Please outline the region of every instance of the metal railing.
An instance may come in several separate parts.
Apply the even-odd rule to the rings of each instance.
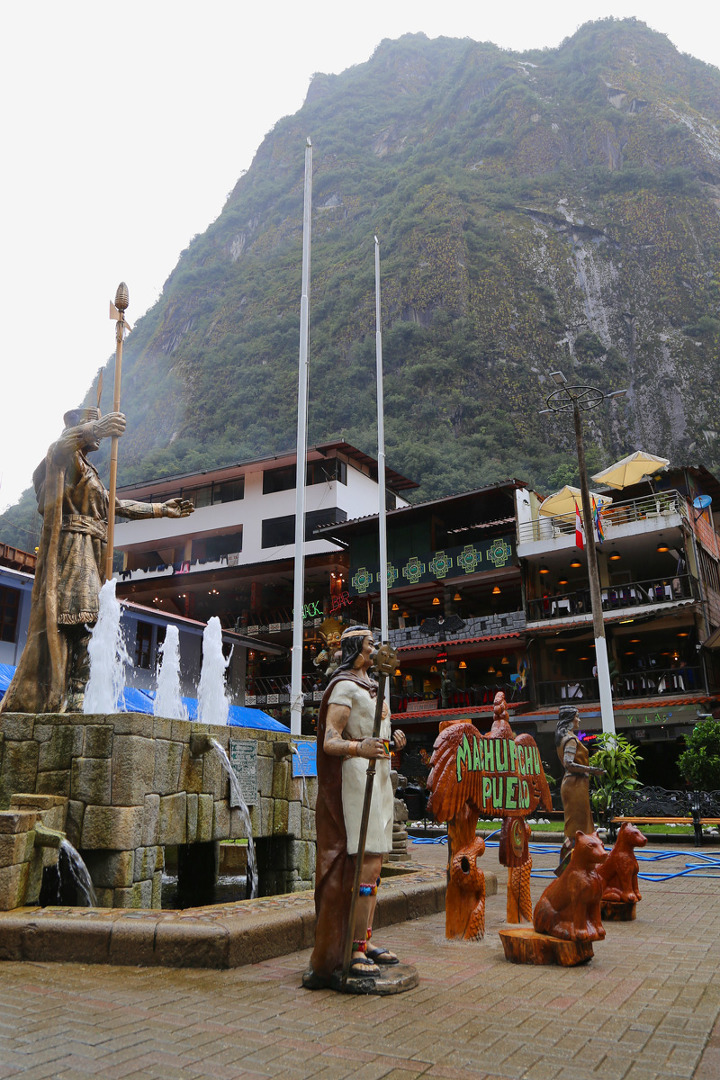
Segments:
[[[612,689],[614,697],[622,699],[628,698],[686,693],[704,689],[703,668],[686,666],[681,668],[660,669],[655,667],[612,676]],[[598,683],[596,678],[570,678],[536,683],[537,703],[543,706],[568,702],[575,704],[581,701],[599,701]]]
[[[680,492],[674,490],[627,501],[604,504],[600,508],[600,519],[607,540],[615,528],[643,521],[658,519],[658,528],[666,527],[668,517],[679,514],[683,519],[688,520],[687,500]],[[574,512],[558,516],[545,516],[541,515],[529,522],[520,523],[518,527],[518,543],[526,543],[542,540],[550,540],[563,535],[572,535],[575,531],[576,517]]]
[[[661,604],[668,604],[685,599],[695,599],[697,595],[697,586],[694,578],[687,574],[660,579],[656,578],[601,588],[602,607],[605,611]],[[545,619],[565,618],[591,612],[589,587],[570,592],[558,593],[528,600],[528,621],[535,622]]]

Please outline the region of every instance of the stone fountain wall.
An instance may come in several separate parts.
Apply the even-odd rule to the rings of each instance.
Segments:
[[[229,808],[229,782],[215,751],[193,758],[190,747],[191,735],[210,735],[227,750],[230,738],[256,741],[258,802],[250,809],[262,893],[299,891],[313,887],[315,861],[315,816],[316,780],[308,777],[305,805],[301,778],[293,778],[288,734],[214,726],[129,713],[109,716],[3,714],[0,718],[0,812],[16,804],[18,793],[54,795],[67,800],[65,830],[69,841],[79,850],[89,869],[100,906],[160,908],[164,849],[168,846],[205,845],[246,836],[239,810]],[[0,898],[3,874],[8,874],[0,855]]]

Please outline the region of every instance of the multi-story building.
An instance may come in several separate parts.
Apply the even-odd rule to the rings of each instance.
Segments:
[[[287,720],[290,672],[288,653],[292,640],[296,484],[296,453],[290,452],[221,468],[123,487],[118,497],[160,502],[179,495],[194,502],[195,512],[188,518],[117,522],[115,547],[123,553],[123,567],[119,574],[118,595],[156,609],[206,622],[213,614],[219,616],[224,627],[234,628],[257,644],[247,652],[243,678],[246,704],[259,706]],[[305,563],[305,654],[303,686],[310,703],[318,695],[318,672],[311,662],[321,650],[323,625],[335,615],[367,619],[367,605],[349,598],[347,584],[348,559],[342,545],[316,536],[315,527],[378,511],[378,462],[341,439],[308,449],[306,468]],[[386,501],[390,509],[407,504],[402,493],[418,485],[386,467]],[[152,659],[158,643],[151,633],[149,653]]]
[[[715,651],[720,641],[720,542],[711,503],[720,496],[720,483],[702,467],[668,468],[652,480],[610,493],[613,501],[600,509],[600,534],[592,538],[597,550],[604,621],[608,648],[616,730],[643,744],[643,775],[652,775],[654,782],[673,787],[680,781],[674,767],[681,737],[689,732],[699,716],[709,713],[718,701],[719,674]],[[533,707],[531,714],[540,730],[552,728],[559,703],[571,702],[579,707],[584,730],[600,732],[599,692],[596,675],[586,551],[576,547],[575,512],[560,517],[542,516],[539,497],[530,492],[518,504],[517,552],[524,565],[527,626]]]

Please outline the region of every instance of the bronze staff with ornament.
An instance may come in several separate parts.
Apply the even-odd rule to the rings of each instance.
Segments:
[[[32,475],[39,511],[43,519],[26,645],[10,686],[0,704],[0,712],[51,713],[82,710],[85,687],[89,675],[88,648],[91,627],[97,622],[100,589],[112,571],[112,549],[108,536],[115,515],[130,519],[157,517],[179,518],[193,513],[193,503],[178,498],[157,504],[112,499],[87,455],[97,450],[102,439],[111,438],[116,445],[126,428],[126,418],[118,409],[102,416],[99,407],[75,408],[64,414],[64,430]],[[128,298],[125,284],[117,290],[125,311]],[[114,502],[114,515],[108,511]]]

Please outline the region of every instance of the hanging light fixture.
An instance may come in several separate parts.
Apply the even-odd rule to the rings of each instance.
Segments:
[[[489,666],[487,670],[489,675],[492,675],[496,674],[496,670],[493,666]]]
[[[436,596],[436,597],[433,598],[432,603],[433,606],[439,606],[440,604],[440,598]]]
[[[492,591],[492,595],[500,595],[501,593],[501,588],[497,585],[495,585]]]
[[[545,575],[549,573],[549,570],[545,564],[541,564],[538,571],[540,575]]]
[[[467,666],[466,662],[463,660],[461,660],[458,665],[458,669],[460,670],[464,670],[468,667]]]
[[[662,538],[661,536],[658,544],[656,549],[657,553],[665,553],[669,551],[669,548],[667,544]]]
[[[564,578],[560,578],[562,579],[559,579],[558,583],[560,586],[564,586],[568,584],[568,580]]]
[[[404,618],[409,618],[409,612],[407,611],[403,611],[401,617]]]
[[[509,660],[507,656],[503,656],[501,660],[501,665],[509,665]]]
[[[582,563],[576,558],[570,563],[570,568],[575,569],[581,568],[582,567]]]
[[[437,673],[437,667],[434,663],[430,668],[430,673]]]
[[[621,556],[619,552],[614,548],[613,548],[608,556],[609,560],[613,562],[621,560]]]
[[[399,610],[399,606],[397,603],[393,603],[391,610],[394,612],[400,611]]]
[[[459,602],[463,599],[462,598],[461,594],[458,592],[456,592],[453,598],[454,603],[455,602]]]

